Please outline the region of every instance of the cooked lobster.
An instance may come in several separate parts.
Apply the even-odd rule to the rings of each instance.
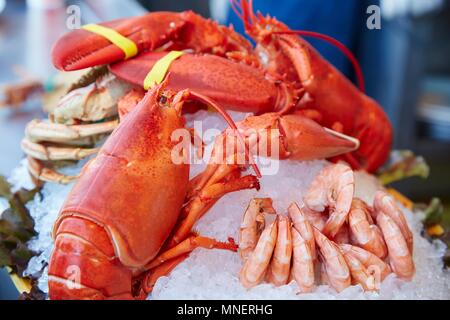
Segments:
[[[75,30],[61,38],[54,47],[52,55],[55,66],[63,70],[74,70],[102,64],[111,64],[111,70],[118,76],[134,83],[142,84],[142,73],[148,72],[161,54],[141,55],[146,52],[177,50],[187,50],[199,54],[211,54],[237,62],[234,72],[229,73],[217,72],[218,60],[200,55],[184,57],[169,68],[172,78],[171,84],[178,89],[187,88],[207,94],[216,91],[215,99],[226,107],[253,113],[274,112],[296,112],[310,117],[324,126],[357,138],[361,144],[359,149],[342,157],[354,168],[375,171],[387,160],[392,144],[392,127],[385,113],[375,101],[364,94],[361,73],[353,56],[337,41],[316,33],[292,30],[274,18],[253,13],[252,2],[241,0],[240,4],[232,0],[242,18],[247,34],[257,42],[256,49],[244,38],[233,30],[201,17],[189,11],[180,13],[168,12],[154,12],[135,18],[117,20],[101,24],[113,29],[135,42],[140,55],[116,65],[112,64],[124,59],[123,51],[102,37],[85,30]],[[299,35],[313,36],[332,42],[345,52],[355,65],[360,81],[360,91]],[[257,86],[251,81],[252,71],[245,67],[253,68],[263,77]],[[197,70],[191,67],[191,63],[203,66]],[[241,101],[237,102],[234,96],[239,96]]]

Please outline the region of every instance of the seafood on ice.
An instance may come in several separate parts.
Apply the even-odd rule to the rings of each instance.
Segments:
[[[415,273],[415,267],[413,259],[413,236],[404,216],[391,195],[384,191],[378,191],[373,204],[369,205],[362,200],[354,197],[354,173],[347,165],[340,163],[326,166],[316,177],[304,197],[304,203],[301,208],[297,203],[292,203],[287,210],[287,215],[276,214],[271,199],[252,199],[245,213],[241,227],[239,249],[243,264],[239,277],[243,286],[250,288],[266,281],[277,286],[284,285],[294,279],[301,293],[313,292],[316,284],[327,284],[339,292],[354,284],[360,284],[365,291],[377,291],[382,280],[393,271],[400,279],[411,280]],[[266,221],[272,217],[272,222],[266,226]]]

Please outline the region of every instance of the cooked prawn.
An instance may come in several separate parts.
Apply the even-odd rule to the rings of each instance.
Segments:
[[[351,209],[349,215],[349,225],[352,236],[352,243],[373,253],[380,258],[383,259],[387,256],[387,250],[385,242],[379,228],[373,224],[367,205],[362,200],[355,198],[352,202]]]
[[[240,272],[240,280],[244,287],[249,288],[256,286],[263,280],[268,266],[269,266],[276,243],[277,239],[277,221],[274,221],[264,229],[254,250],[250,256],[249,256]]]
[[[324,265],[329,283],[333,288],[339,292],[350,286],[351,282],[350,272],[346,262],[341,252],[337,245],[316,229],[314,229],[314,232],[316,243],[318,246],[322,261]]]
[[[312,210],[305,205],[303,205],[300,209],[303,214],[313,227],[317,228],[318,230],[322,232],[325,226],[328,219],[326,215],[320,212],[317,212]]]
[[[239,250],[241,258],[246,261],[249,256],[255,248],[262,231],[265,227],[265,219],[264,214],[276,214],[275,210],[272,205],[272,199],[268,198],[264,198],[258,199],[259,198],[251,200],[244,215],[239,234]]]
[[[270,264],[268,272],[268,281],[276,286],[279,286],[287,284],[289,277],[290,273],[291,261],[293,246],[292,242],[291,223],[288,217],[280,215],[277,216],[278,231],[276,244]]]
[[[346,244],[341,244],[340,246],[343,252],[350,254],[356,258],[363,263],[363,264],[370,273],[375,276],[375,279],[378,283],[384,280],[386,276],[390,274],[391,272],[389,265],[372,253],[368,251],[358,247],[352,245]]]
[[[375,279],[375,276],[371,274],[366,268],[361,261],[349,253],[347,252],[343,252],[344,258],[350,270],[352,280],[352,284],[360,284],[365,291],[370,291],[377,290],[379,286],[378,285]]]
[[[409,251],[413,254],[413,236],[404,215],[396,203],[393,197],[387,193],[383,191],[378,191],[375,197],[374,203],[375,213],[382,212],[389,217],[396,223],[407,243]]]
[[[315,282],[314,257],[309,244],[295,228],[292,228],[293,250],[293,256],[292,275],[299,287],[301,293],[305,293],[312,292],[314,288]]]
[[[323,230],[324,234],[333,238],[337,233],[346,220],[350,209],[354,193],[354,176],[353,172],[349,166],[341,163],[338,163],[324,168],[318,175],[312,183],[307,193],[304,198],[306,205],[311,209],[318,212],[324,212],[328,207],[330,215]]]
[[[323,285],[327,285],[331,284],[329,282],[328,276],[326,270],[325,264],[320,264],[320,283]]]
[[[301,236],[306,242],[309,246],[312,255],[314,260],[317,258],[316,254],[315,241],[314,236],[313,227],[305,214],[305,208],[300,208],[296,203],[292,203],[288,209],[288,213],[293,223],[294,228],[299,232]]]
[[[340,229],[333,239],[334,242],[338,244],[345,243],[349,243],[350,241],[350,234],[349,227],[347,223],[344,223],[341,227]]]
[[[390,217],[382,212],[378,212],[377,217],[377,224],[381,229],[387,245],[390,264],[395,274],[401,278],[408,280],[412,279],[415,272],[415,268],[411,253],[408,247],[408,244],[396,222]]]

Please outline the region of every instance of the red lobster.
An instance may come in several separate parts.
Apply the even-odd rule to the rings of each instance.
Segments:
[[[211,179],[210,187],[203,188],[198,196],[192,198],[198,205],[193,209],[186,206],[181,217],[189,180],[189,165],[184,163],[175,164],[172,158],[172,151],[177,142],[171,139],[172,131],[184,128],[184,121],[180,113],[186,100],[194,100],[206,103],[208,99],[187,90],[176,94],[159,86],[150,91],[142,100],[125,118],[118,129],[114,131],[97,156],[85,166],[78,181],[68,197],[54,226],[55,247],[49,266],[49,295],[51,299],[122,299],[145,298],[160,275],[167,273],[195,247],[216,248],[235,250],[235,243],[224,243],[193,234],[190,228],[173,244],[164,245],[178,221],[178,229],[184,229],[195,217],[199,217],[219,198],[227,193],[247,188],[259,188],[257,178],[253,176],[242,177],[238,166],[233,166],[227,175],[219,179]],[[234,123],[224,114],[226,119],[235,128]]]
[[[195,222],[224,194],[242,189],[259,187],[255,176],[241,177],[240,166],[236,164],[210,164],[204,173],[188,182],[189,165],[169,162],[169,156],[174,144],[170,139],[170,133],[185,126],[181,117],[182,105],[193,102],[215,107],[233,124],[220,107],[261,114],[247,119],[238,125],[241,129],[249,128],[278,129],[281,133],[279,144],[281,157],[302,160],[334,156],[352,151],[358,146],[358,141],[324,128],[305,116],[326,118],[315,105],[304,107],[305,94],[314,98],[315,91],[295,72],[280,72],[297,61],[278,47],[278,55],[271,65],[264,65],[246,40],[231,30],[190,12],[180,13],[151,13],[143,17],[104,23],[134,41],[140,51],[148,51],[132,59],[110,65],[111,71],[119,77],[140,85],[145,76],[162,54],[152,50],[192,49],[194,53],[184,55],[170,65],[170,73],[163,85],[150,90],[145,97],[124,119],[119,127],[109,138],[96,158],[86,166],[68,198],[54,227],[55,246],[49,266],[49,293],[51,299],[102,299],[145,298],[158,277],[170,271],[193,249],[198,246],[235,250],[234,243],[224,243],[192,234],[191,229]],[[62,69],[71,70],[123,60],[124,53],[101,37],[81,29],[64,36],[54,47],[53,59],[56,66]],[[341,77],[359,99],[368,99],[328,64],[329,71]],[[296,35],[272,35],[273,39],[268,48],[284,37],[296,39]],[[332,127],[346,133],[345,123],[334,121]],[[139,92],[133,91],[129,95],[131,102],[135,93],[141,98]],[[249,5],[242,1],[245,16]],[[249,23],[247,31],[256,30]],[[336,92],[342,97],[351,94]],[[368,159],[377,156],[368,153]],[[317,90],[321,95],[326,90]],[[345,108],[339,111],[347,114]]]
[[[108,139],[97,156],[85,166],[75,186],[68,197],[54,226],[55,247],[49,265],[49,295],[51,299],[124,299],[145,298],[160,275],[166,274],[185,258],[188,253],[197,247],[237,250],[233,242],[225,243],[193,234],[192,227],[220,197],[228,193],[249,188],[259,188],[257,177],[249,175],[241,178],[241,166],[236,164],[211,164],[204,172],[189,183],[189,165],[185,162],[177,163],[172,160],[172,151],[177,142],[170,137],[173,132],[185,127],[181,114],[184,103],[194,101],[212,106],[221,113],[233,129],[238,128],[221,108],[210,99],[192,91],[185,90],[178,93],[165,89],[166,82],[149,92],[123,119],[120,125]],[[280,126],[287,132],[284,143],[278,143],[286,154],[284,147],[294,151],[291,156],[298,159],[311,158],[311,153],[336,154],[347,151],[353,146],[348,140],[327,133],[311,120],[296,122],[296,116],[285,116],[278,118]],[[252,123],[256,119],[249,118],[238,126],[276,125],[275,115],[265,114],[266,120],[260,123]],[[323,139],[305,138],[304,152],[294,150],[299,149],[297,133],[301,135],[315,134]],[[279,139],[277,135],[268,139]]]
[[[55,66],[63,70],[74,70],[102,64],[111,64],[111,71],[119,77],[141,86],[143,79],[162,54],[152,52],[156,50],[190,50],[196,54],[174,62],[169,69],[170,75],[169,88],[180,89],[189,88],[212,98],[226,108],[259,114],[267,112],[296,113],[310,117],[322,125],[356,138],[360,141],[360,148],[342,157],[354,168],[374,172],[387,160],[392,144],[392,127],[385,113],[377,103],[363,93],[364,87],[361,73],[356,61],[349,51],[334,39],[311,32],[290,30],[286,25],[271,17],[253,13],[252,2],[243,0],[239,3],[232,1],[233,7],[242,18],[247,34],[257,42],[256,51],[249,42],[233,30],[201,17],[190,11],[180,13],[168,12],[153,12],[137,18],[117,20],[101,24],[115,30],[135,42],[141,54],[132,59],[113,64],[124,59],[123,51],[102,37],[85,30],[75,30],[60,39],[54,47],[52,55]],[[336,45],[351,59],[356,68],[361,90],[356,87],[322,57],[300,35],[318,37]],[[234,63],[226,72],[218,72],[219,59],[201,55],[206,53],[225,58]]]

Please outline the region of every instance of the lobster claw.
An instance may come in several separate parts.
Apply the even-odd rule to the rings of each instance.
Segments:
[[[82,69],[99,65],[108,64],[125,59],[125,52],[104,37],[83,29],[79,29],[70,32],[59,39],[52,49],[52,61],[56,68],[61,70],[70,71]],[[137,47],[138,52],[156,49],[164,44],[185,25],[186,21],[180,14],[172,12],[154,12],[143,16],[125,19],[120,19],[108,22],[102,23],[100,25],[114,30],[123,36],[134,42]]]
[[[240,130],[247,133],[247,137],[250,138],[248,133],[255,132],[264,132],[264,130],[276,130],[272,132],[280,134],[267,134],[267,145],[277,145],[279,150],[277,158],[304,161],[319,159],[326,159],[351,152],[359,148],[359,140],[323,127],[311,119],[300,114],[295,114],[281,115],[277,113],[267,113],[262,115],[249,117],[237,124]],[[259,139],[254,138],[249,140],[255,141]],[[275,157],[272,153],[270,156]],[[279,139],[278,141],[273,139]]]
[[[308,160],[329,158],[354,151],[358,149],[360,144],[358,139],[346,135],[321,126],[314,121],[306,117],[296,114],[282,116],[279,120],[280,130],[285,134],[285,144],[289,158],[295,160]]]

